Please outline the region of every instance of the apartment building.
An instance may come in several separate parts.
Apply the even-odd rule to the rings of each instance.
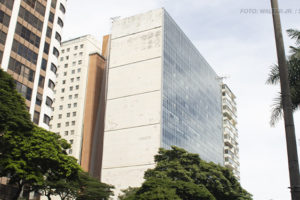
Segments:
[[[16,81],[17,89],[26,99],[26,104],[31,115],[33,122],[42,127],[48,129],[52,113],[52,107],[56,77],[62,29],[64,25],[64,20],[66,0],[1,0],[0,3],[0,64],[1,68],[11,74]]]
[[[69,40],[62,43],[59,60],[55,92],[55,100],[53,104],[54,112],[50,130],[60,135],[69,142],[72,146],[68,153],[76,158],[85,171],[90,171],[90,167],[93,142],[93,137],[100,135],[99,128],[96,129],[98,113],[101,106],[101,92],[102,92],[104,70],[106,65],[105,58],[100,53],[100,42],[90,35],[86,35],[81,37]],[[93,172],[100,176],[100,169],[97,169],[98,172]],[[101,154],[101,151],[96,157]]]
[[[222,100],[223,122],[224,144],[224,158],[225,162],[224,165],[233,171],[234,175],[236,176],[239,181],[240,179],[240,175],[239,152],[238,138],[237,121],[237,111],[235,99],[236,99],[235,95],[233,93],[230,89],[226,84],[222,84]]]
[[[224,160],[223,153],[224,146],[222,128],[221,88],[217,75],[188,38],[164,9],[160,9],[122,19],[113,20],[110,44],[110,51],[105,122],[103,160],[101,181],[114,185],[116,189],[116,196],[123,188],[140,186],[143,181],[143,175],[146,170],[155,166],[154,157],[160,147],[169,148],[173,144],[194,153],[198,153],[202,159],[223,165]]]

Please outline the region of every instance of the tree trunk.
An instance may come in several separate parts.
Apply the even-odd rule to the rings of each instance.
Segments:
[[[16,193],[13,195],[12,200],[18,200],[19,197],[21,192],[22,192],[23,186],[23,184],[19,183],[18,182],[18,187]]]
[[[48,199],[49,200],[51,200],[51,194],[50,193],[46,195]]]
[[[271,0],[271,4],[273,13],[272,12],[274,27],[275,35],[277,51],[279,70],[281,89],[284,118],[286,136],[286,140],[287,148],[289,169],[290,181],[290,188],[291,192],[292,200],[300,200],[300,180],[299,169],[297,148],[295,132],[294,121],[292,111],[293,113],[292,106],[291,97],[288,78],[288,72],[285,54],[284,47],[282,32],[278,4],[277,0]]]

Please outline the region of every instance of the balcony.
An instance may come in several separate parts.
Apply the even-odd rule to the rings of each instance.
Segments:
[[[223,115],[225,115],[225,116],[229,118],[227,119],[233,120],[236,124],[237,122],[237,116],[232,112],[228,106],[223,106]]]

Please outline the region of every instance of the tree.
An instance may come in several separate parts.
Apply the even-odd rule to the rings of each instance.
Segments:
[[[20,193],[25,185],[32,191],[42,192],[50,200],[52,195],[59,195],[61,199],[74,198],[91,200],[102,199],[107,199],[111,193],[111,187],[96,180],[83,173],[75,158],[67,155],[67,151],[71,146],[66,140],[62,139],[56,134],[36,126],[32,123],[23,98],[15,89],[14,79],[0,68],[0,177],[8,177],[10,185],[16,186],[18,190],[12,199],[18,199]]]
[[[2,152],[2,148],[4,144],[1,137],[5,132],[10,131],[20,131],[25,132],[30,130],[34,127],[30,119],[30,116],[27,110],[23,97],[16,91],[15,86],[14,79],[8,74],[1,69],[0,70],[0,153]]]
[[[124,199],[130,200],[134,200],[134,196],[137,191],[139,188],[133,187],[129,187],[129,188],[122,190],[122,193],[124,194],[120,194],[118,197],[119,200],[126,200]]]
[[[292,46],[290,46],[290,50],[291,54],[288,59],[287,62],[288,70],[289,84],[290,88],[293,111],[297,110],[299,108],[300,102],[300,31],[292,29],[288,29],[290,30],[287,30],[288,34],[291,38],[296,40],[296,47]],[[273,127],[275,125],[278,120],[282,117],[282,98],[280,92],[279,95],[274,99],[274,103],[272,106],[272,111],[270,123]],[[279,73],[279,69],[278,65],[273,65],[271,68],[268,78],[266,83],[269,84],[275,85],[279,83],[280,81]]]
[[[171,150],[160,149],[158,155],[155,156],[156,167],[154,169],[150,169],[145,172],[145,181],[140,188],[125,191],[125,195],[120,197],[124,200],[130,200],[134,199],[149,200],[155,199],[162,200],[166,199],[201,200],[252,200],[252,195],[242,188],[230,170],[224,167],[217,165],[212,162],[208,163],[200,159],[198,154],[193,154],[189,153],[183,149],[173,146]]]
[[[90,176],[89,175],[88,173],[84,172],[80,174],[79,181],[79,189],[76,196],[77,198],[75,199],[80,200],[108,200],[111,194],[112,195],[113,194],[112,189],[113,187],[104,183],[102,183],[98,180]]]
[[[50,132],[38,127],[34,127],[32,130],[25,134],[22,132],[16,132],[8,131],[2,136],[5,144],[3,148],[3,152],[0,156],[0,177],[4,176],[9,177],[9,184],[17,185],[18,191],[13,199],[17,199],[24,186],[25,185],[29,186],[32,191],[38,191],[44,187],[50,187],[45,185],[45,181],[49,178],[56,177],[72,179],[76,179],[80,168],[76,161],[76,159],[67,155],[66,150],[71,147],[67,142],[54,133]]]

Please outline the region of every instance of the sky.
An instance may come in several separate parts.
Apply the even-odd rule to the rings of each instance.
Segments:
[[[127,17],[157,8],[164,7],[191,40],[219,76],[226,77],[224,80],[235,94],[237,98],[239,140],[241,172],[241,183],[243,187],[253,194],[255,200],[285,200],[290,199],[289,182],[285,136],[282,119],[273,129],[269,124],[271,106],[274,98],[280,90],[278,86],[271,86],[265,84],[271,66],[277,62],[274,34],[269,0],[212,0],[208,1],[200,0],[149,0],[145,1],[137,0],[111,0],[107,1],[91,0],[68,0],[63,39],[66,40],[88,34],[95,36],[101,41],[103,35],[110,33],[111,18],[116,16]],[[281,16],[286,51],[288,55],[288,47],[295,44],[288,37],[285,31],[290,28],[300,29],[300,0],[278,0],[280,8],[282,9]],[[294,115],[297,138],[300,139],[300,112]]]

